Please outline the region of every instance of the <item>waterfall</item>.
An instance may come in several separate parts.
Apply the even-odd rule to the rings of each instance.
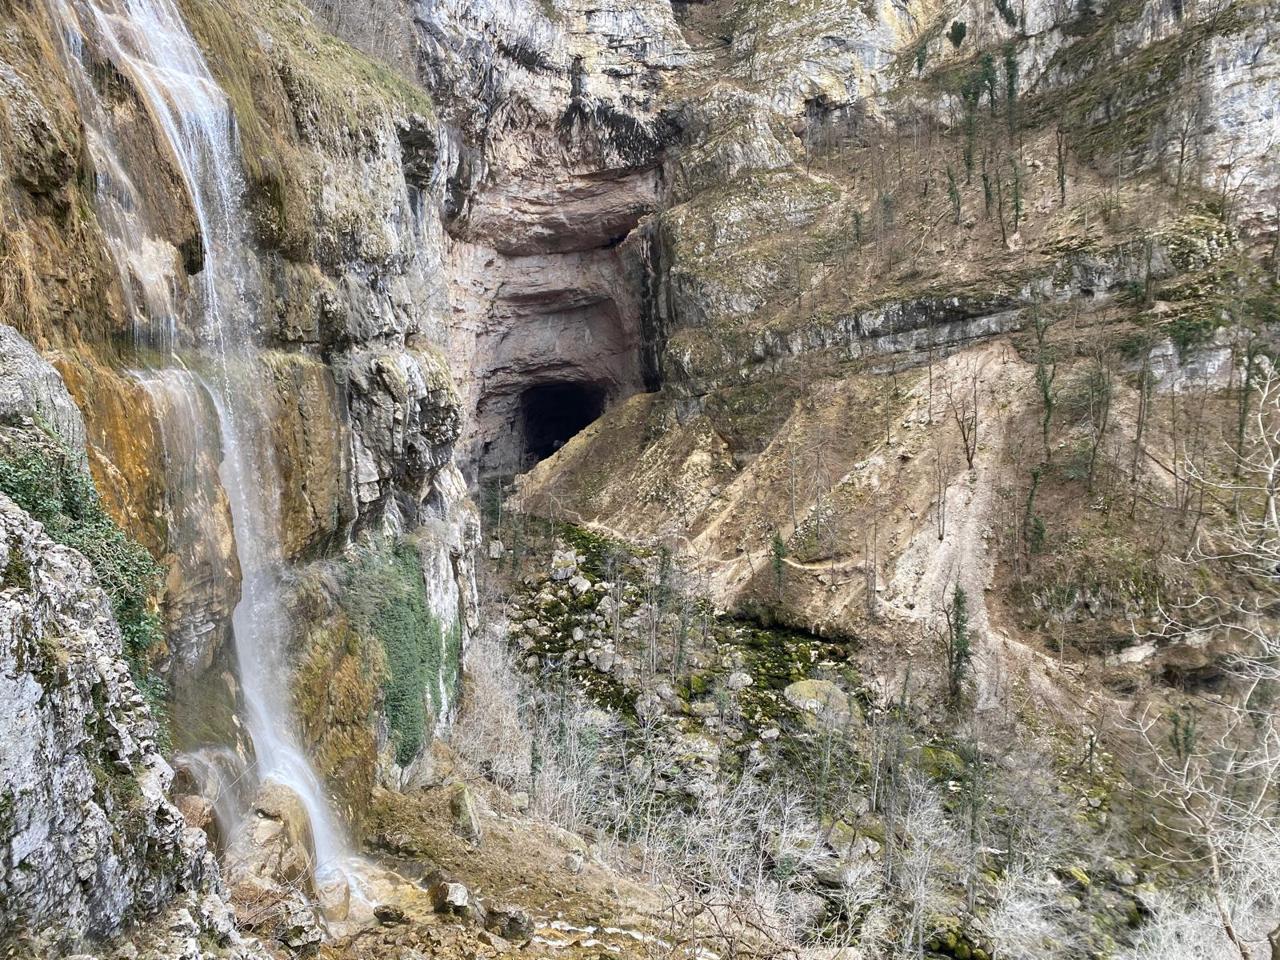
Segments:
[[[279,581],[284,562],[280,546],[279,473],[266,433],[270,420],[269,394],[255,380],[254,320],[262,298],[256,262],[247,237],[243,179],[234,118],[229,101],[209,71],[201,53],[170,0],[48,0],[62,31],[68,62],[89,130],[90,148],[98,175],[100,215],[127,292],[136,284],[144,295],[130,300],[137,340],[171,359],[171,367],[144,370],[137,377],[162,411],[194,411],[206,398],[217,412],[222,454],[219,475],[229,503],[242,583],[232,625],[247,729],[252,740],[258,779],[279,782],[296,792],[310,817],[315,846],[317,878],[342,873],[350,856],[347,843],[295,734],[282,649],[290,632]],[[136,86],[171,151],[195,212],[204,267],[192,280],[188,331],[179,327],[171,261],[167,272],[144,215],[137,188],[138,170],[129,171],[108,111],[92,83],[91,55],[108,60]],[[199,375],[186,369],[174,352],[190,340]],[[171,425],[174,435],[202,430],[193,414],[192,423]]]

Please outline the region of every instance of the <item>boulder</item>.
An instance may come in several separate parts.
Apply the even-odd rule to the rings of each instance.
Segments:
[[[660,696],[654,693],[646,692],[637,699],[636,706],[636,714],[642,718],[650,719],[662,716],[665,712],[664,702]]]
[[[208,832],[213,828],[215,817],[214,805],[205,797],[194,794],[184,794],[173,797],[173,803],[180,813],[187,826]]]
[[[317,903],[326,921],[339,922],[349,919],[351,907],[351,885],[346,875],[339,871],[333,871],[316,879],[316,897]]]
[[[441,880],[432,884],[428,891],[435,912],[466,920],[484,923],[484,910],[466,886],[457,882],[446,880]]]
[[[553,555],[551,567],[551,579],[560,582],[570,580],[578,571],[578,557],[572,550],[556,550]]]
[[[509,941],[522,941],[531,937],[534,931],[533,919],[524,909],[512,904],[497,904],[489,908],[486,924],[488,930]]]
[[[250,813],[234,832],[226,854],[225,873],[234,897],[239,900],[253,900],[286,887],[300,890],[307,894],[314,893],[313,877],[315,856],[310,821],[305,807],[296,793],[285,785],[269,781],[260,787]]]
[[[840,728],[863,721],[861,711],[857,703],[853,701],[832,681],[814,679],[806,679],[789,684],[783,692],[786,700],[798,710],[805,714],[809,723],[835,728]]]
[[[296,953],[308,952],[319,946],[323,938],[323,931],[314,911],[306,900],[295,892],[281,904],[279,925],[273,936]]]
[[[380,924],[387,926],[402,925],[408,921],[404,910],[393,904],[380,904],[374,908],[374,915]]]
[[[450,795],[450,810],[453,817],[455,832],[473,844],[479,844],[482,839],[482,828],[478,801],[471,789],[464,784],[456,784]]]

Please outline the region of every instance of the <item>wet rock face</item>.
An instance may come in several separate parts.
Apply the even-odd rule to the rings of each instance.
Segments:
[[[172,773],[155,746],[156,727],[122,657],[120,633],[86,560],[73,550],[53,544],[27,515],[0,494],[0,712],[6,720],[0,726],[0,902],[5,903],[0,937],[29,933],[49,942],[115,935],[126,922],[160,908],[181,888],[197,889],[212,870],[201,832],[188,830],[179,812],[164,798]]]
[[[281,538],[286,558],[310,557],[339,541],[358,513],[354,494],[350,437],[333,368],[301,353],[272,353],[267,356],[265,376],[272,399],[273,418],[264,431],[279,476]]]
[[[266,782],[260,787],[247,816],[236,828],[225,858],[225,872],[231,900],[241,921],[258,936],[280,942],[295,952],[312,949],[320,943],[323,933],[316,903],[328,911],[345,912],[348,893],[344,879],[331,888],[317,888],[315,851],[310,822],[305,807],[296,793],[281,784]]]
[[[57,121],[21,75],[6,63],[0,73],[0,85],[7,108],[0,119],[4,141],[14,147],[11,157],[12,175],[35,196],[46,196],[58,190],[72,177],[76,165],[75,154],[80,145],[66,141]]]

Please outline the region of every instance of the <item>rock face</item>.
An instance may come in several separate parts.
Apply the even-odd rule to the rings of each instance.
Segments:
[[[881,489],[906,489],[882,556],[903,560],[888,601],[907,595],[926,495],[935,360],[1023,329],[1049,307],[1101,326],[1117,319],[1183,329],[1217,324],[1216,274],[1275,224],[1276,4],[1235,2],[1213,16],[1156,0],[1109,4],[947,2],[668,3],[664,0],[229,0],[180,6],[235,119],[244,195],[255,356],[232,374],[253,387],[252,432],[279,506],[277,535],[294,590],[295,689],[305,739],[353,823],[374,783],[413,784],[422,755],[388,760],[380,638],[359,634],[337,601],[365,546],[403,537],[421,569],[413,594],[441,627],[432,673],[433,721],[448,722],[459,650],[477,622],[468,482],[546,463],[524,481],[526,506],[570,509],[628,535],[670,534],[712,562],[717,600],[790,606],[794,621],[848,630],[877,598],[861,540]],[[227,641],[241,576],[220,468],[220,428],[190,328],[202,262],[197,211],[131,72],[98,49],[79,65],[63,46],[58,2],[6,6],[0,40],[0,170],[6,190],[0,308],[0,418],[40,421],[92,469],[112,513],[166,565],[166,646],[154,664],[171,685],[176,730],[202,745],[234,741],[236,681]],[[6,842],[4,889],[32,927],[58,916],[52,936],[106,935],[200,882],[206,868],[162,796],[167,779],[101,610],[72,555],[52,549],[9,508],[5,514],[9,718],[0,721],[6,751],[0,826]],[[565,553],[555,559],[553,603],[594,610],[570,642],[588,644],[577,664],[599,685],[625,681],[626,661],[608,638],[624,606]],[[264,798],[241,875],[290,884],[307,874],[306,842],[289,834],[286,798]],[[985,409],[1025,409],[1030,371],[1003,359],[983,398]],[[876,391],[872,373],[928,364],[928,388],[909,381],[913,407]],[[305,904],[287,903],[272,934],[297,948],[315,943]],[[175,357],[130,349],[171,319]],[[109,222],[123,211],[146,241],[122,253]],[[748,700],[760,692],[751,675],[725,663],[724,686]],[[103,163],[93,136],[113,130],[121,168]],[[822,720],[826,698],[795,690],[794,706]],[[773,574],[769,539],[782,531],[789,561]],[[639,701],[646,714],[677,708],[656,688]],[[531,616],[524,640],[534,651],[547,627]],[[967,532],[980,540],[989,513],[974,509]],[[183,803],[196,823],[209,816],[195,796]],[[837,724],[857,719],[849,701],[833,708]],[[1173,372],[1173,341],[1151,350]],[[840,448],[817,465],[804,458],[824,445]],[[148,880],[155,856],[179,864]],[[719,709],[703,695],[690,714]],[[86,89],[104,114],[88,117]]]
[[[512,473],[545,455],[566,437],[541,438],[530,427],[530,391],[561,388],[566,402],[580,407],[586,423],[604,407],[644,388],[652,380],[643,327],[645,244],[626,239],[657,202],[662,148],[674,137],[674,125],[659,103],[664,73],[687,63],[691,55],[666,3],[635,4],[445,3],[412,20],[398,0],[358,8],[341,0],[319,0],[311,5],[337,33],[430,89],[445,125],[433,139],[436,184],[442,185],[442,268],[448,277],[447,355],[459,385],[463,414],[459,461],[465,473]],[[402,31],[379,34],[369,28],[373,23],[398,25]]]
[[[1074,316],[1101,341],[1119,320],[1156,331],[1146,360],[1170,393],[1193,381],[1223,382],[1227,288],[1219,282],[1241,258],[1267,263],[1275,228],[1274,194],[1275,111],[1255,103],[1275,89],[1274,4],[1232,4],[1220,14],[1143,0],[1102,10],[1039,2],[1008,10],[982,3],[849,5],[821,0],[805,4],[735,3],[685,6],[678,22],[701,55],[677,68],[659,98],[677,114],[679,135],[664,151],[661,203],[637,231],[649,239],[643,331],[654,343],[661,391],[619,403],[522,482],[522,504],[535,512],[559,510],[630,537],[674,539],[711,564],[714,595],[728,606],[765,609],[791,590],[797,626],[851,631],[866,607],[862,537],[887,490],[923,489],[938,359],[969,350],[950,370],[987,362],[999,337],[1031,337],[1036,316]],[[1000,406],[1033,401],[1025,377],[1002,366],[987,395]],[[931,507],[897,498],[902,542],[884,542],[885,557],[903,548]],[[771,584],[770,537],[780,529],[791,560]],[[1203,332],[1194,350],[1184,350],[1163,334],[1186,323]],[[1091,205],[1108,188],[1124,217],[1103,222]],[[1016,179],[1021,213],[1012,218],[997,196]],[[893,373],[894,397],[876,394],[877,373]],[[1126,298],[1141,287],[1151,302],[1135,305]]]
[[[427,351],[401,350],[368,350],[350,356],[343,380],[351,394],[350,407],[356,452],[355,475],[357,497],[362,506],[385,501],[398,490],[418,501],[424,498],[438,472],[450,462],[454,443],[460,433],[460,411],[450,372],[440,357]]]
[[[85,430],[83,417],[68,393],[59,373],[43,358],[11,327],[0,324],[0,422],[13,422],[24,418],[38,420],[77,461],[77,466],[84,468]]]
[[[155,745],[156,725],[121,656],[121,638],[107,602],[83,556],[51,542],[31,519],[0,493],[0,705],[5,719],[0,729],[0,896],[4,904],[0,939],[25,943],[38,954],[89,939],[107,939],[189,895],[193,906],[208,893],[205,904],[186,910],[186,937],[231,945],[234,931],[217,899],[217,871],[201,831],[188,828],[178,810],[165,798],[173,773]],[[236,938],[234,949],[249,950]]]
[[[235,896],[254,899],[264,891],[292,886],[308,892],[312,883],[315,854],[308,816],[299,798],[289,788],[272,781],[262,785],[249,811],[250,826],[238,833],[227,855],[227,879]]]
[[[7,497],[0,496],[0,532],[3,536],[2,684],[0,695],[7,719],[3,729],[4,836],[3,896],[7,915],[35,929],[58,926],[66,937],[116,934],[132,914],[157,909],[180,885],[198,880],[202,851],[190,843],[182,817],[163,797],[171,773],[154,745],[155,727],[120,655],[121,642],[104,595],[93,586],[89,565],[72,550],[56,547]],[[149,864],[154,861],[185,863],[183,871],[157,877]]]

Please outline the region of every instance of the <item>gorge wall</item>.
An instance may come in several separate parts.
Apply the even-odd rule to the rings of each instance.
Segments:
[[[183,0],[153,4],[189,34],[190,99],[148,79],[141,7],[113,0],[0,0],[0,481],[0,658],[12,722],[0,719],[0,939],[59,954],[116,937],[135,923],[154,951],[256,951],[233,931],[224,906],[316,873],[316,849],[286,871],[235,845],[235,822],[248,810],[283,845],[292,806],[244,774],[268,754],[252,701],[270,699],[344,844],[361,847],[379,790],[410,791],[432,779],[432,741],[459,709],[464,653],[480,626],[478,485],[520,474],[518,506],[689,554],[714,604],[826,636],[885,642],[884,674],[897,677],[919,651],[893,648],[904,621],[923,631],[956,564],[968,564],[972,597],[1002,583],[998,518],[1015,514],[1024,494],[994,480],[1034,440],[1035,332],[1046,311],[1075,344],[1142,333],[1124,361],[1168,396],[1234,368],[1235,332],[1254,301],[1240,291],[1273,281],[1280,195],[1280,47],[1275,3],[1241,0],[1207,9],[1163,1],[894,4],[533,0]],[[320,936],[312,902],[337,926],[360,909],[319,882],[250,928],[275,947],[311,948]],[[977,459],[937,436],[945,384],[969,383],[990,415]],[[1109,657],[1119,647],[1128,574],[1119,563],[1091,609],[1053,611],[1098,633]],[[120,572],[148,585],[145,597],[112,581],[113,561],[75,538],[90,504],[123,556],[159,565]],[[1010,588],[979,604],[978,622],[1028,644],[1030,601]],[[255,693],[238,639],[272,621],[266,692]],[[971,550],[936,546],[931,512],[948,502]],[[74,494],[49,505],[24,479],[42,463]],[[199,115],[225,153],[183,153]],[[1151,667],[1107,660],[1117,685]],[[1199,655],[1183,649],[1153,653],[1160,664]]]
[[[646,52],[625,9],[573,41],[565,24],[539,10],[524,44],[508,45],[515,9],[482,27],[463,9],[406,38],[419,55],[412,64],[351,36],[380,62],[335,38],[302,6],[271,3],[126,6],[55,2],[5,5],[4,317],[20,350],[5,356],[5,382],[17,392],[5,418],[38,439],[48,405],[33,402],[65,381],[85,422],[46,454],[89,467],[106,511],[163,566],[147,634],[103,654],[147,686],[175,755],[184,812],[232,855],[227,881],[238,896],[247,876],[225,819],[244,805],[274,808],[244,780],[244,764],[268,757],[242,642],[246,630],[270,635],[293,678],[297,733],[341,819],[358,835],[374,784],[408,785],[456,699],[461,650],[477,616],[470,555],[477,535],[462,472],[511,471],[555,448],[608,403],[645,388],[642,246],[623,242],[657,198],[659,147],[670,132],[656,109],[656,71],[674,65],[682,45],[668,11],[651,27],[663,42]],[[184,878],[155,855],[134,868],[149,894],[106,907],[91,898],[106,874],[78,878],[89,905],[41,933],[46,947],[109,935],[164,905],[174,884],[217,890],[217,876]],[[585,412],[568,426],[536,437],[540,390],[580,395]],[[5,900],[5,936],[33,934],[48,919],[17,886]],[[163,25],[191,34],[166,41],[187,81],[152,73],[148,36]],[[34,868],[20,821],[6,848],[6,871]],[[38,805],[30,783],[14,782],[13,807]],[[399,635],[399,603],[416,610],[415,636]],[[27,340],[56,365],[31,372]],[[225,125],[204,148],[203,123]],[[230,161],[217,153],[217,139],[233,138]],[[42,749],[64,748],[50,726]],[[64,817],[47,838],[77,829]],[[54,704],[52,725],[74,710]]]

